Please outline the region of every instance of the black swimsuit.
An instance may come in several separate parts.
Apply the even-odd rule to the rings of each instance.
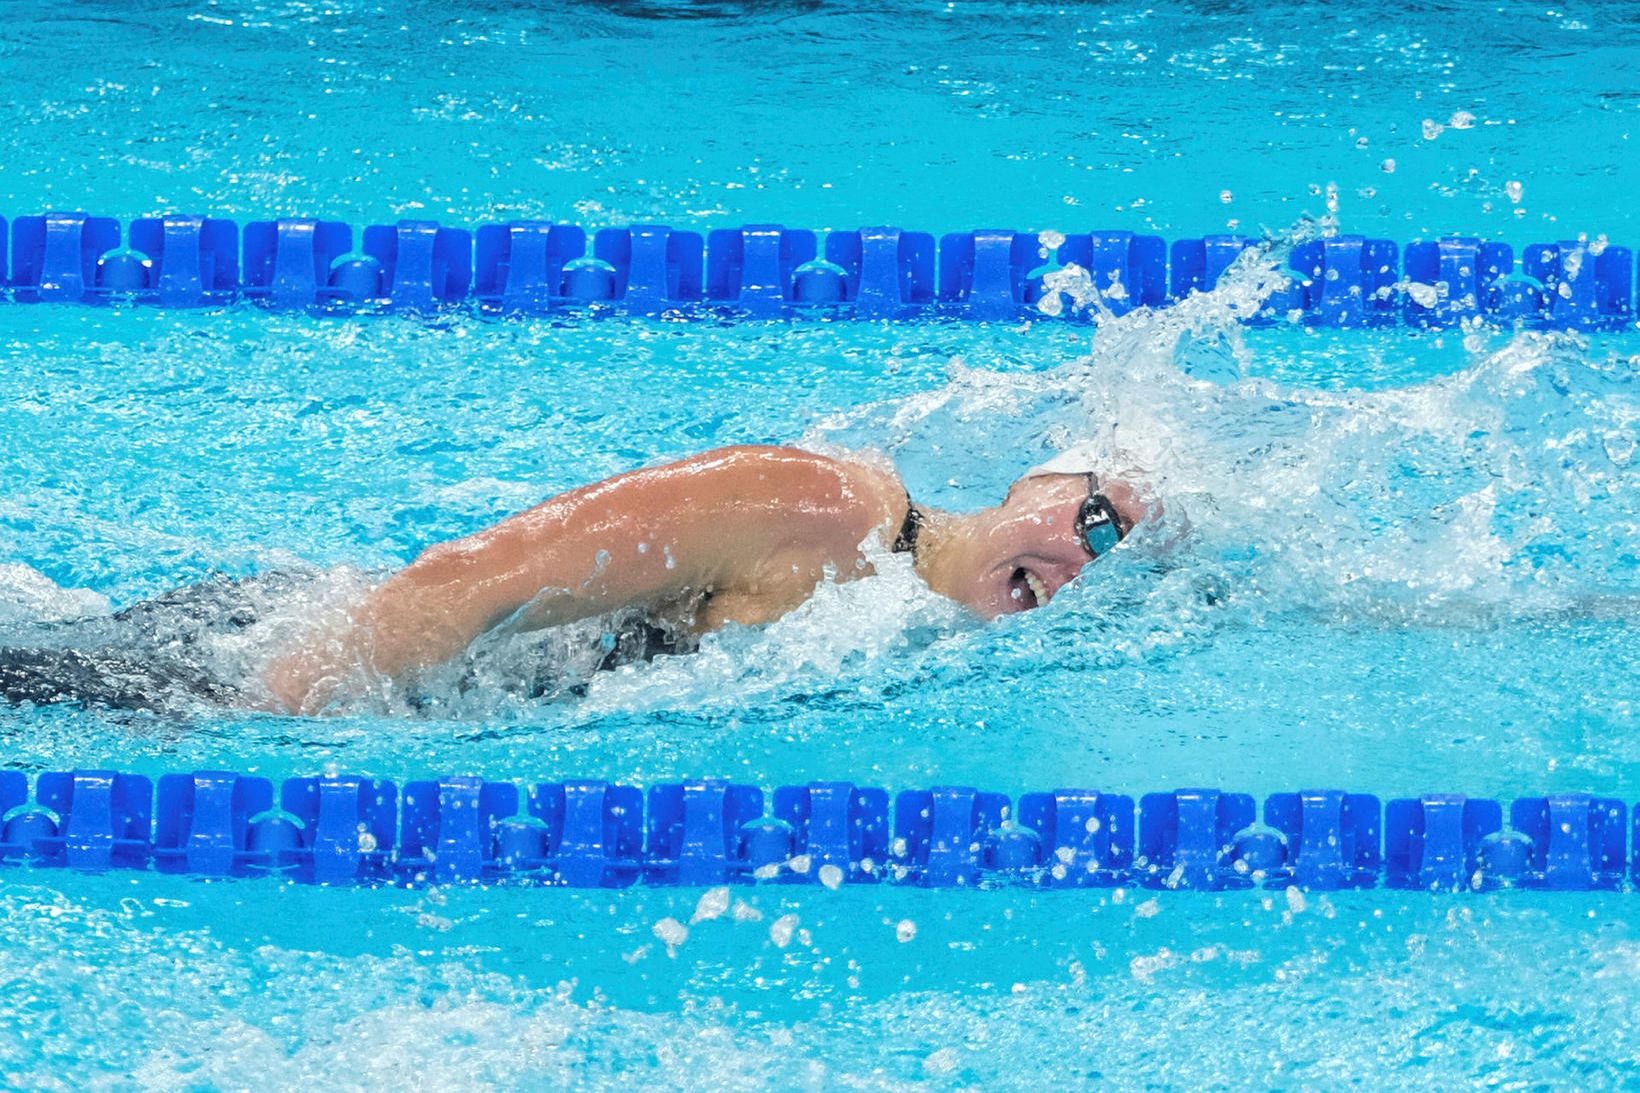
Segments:
[[[210,639],[241,632],[263,619],[270,604],[286,603],[309,592],[316,575],[278,571],[249,579],[212,578],[137,604],[113,614],[36,625],[26,645],[0,646],[0,702],[45,704],[70,703],[120,710],[165,711],[192,705],[237,706],[247,701],[240,669],[230,668],[211,655]],[[532,677],[519,681],[531,698],[586,689],[572,678],[589,670],[606,671],[661,655],[693,652],[699,641],[683,627],[634,612],[612,616],[604,633],[591,638],[592,648],[572,658],[580,667],[546,661],[531,665]],[[465,689],[474,672],[456,686]]]
[[[893,553],[910,553],[915,557],[918,539],[925,519],[923,513],[907,496],[907,512],[891,548]]]
[[[213,578],[134,605],[112,615],[75,619],[40,625],[37,645],[0,648],[0,698],[12,703],[76,703],[128,710],[163,710],[186,702],[233,705],[242,699],[238,682],[224,679],[213,670],[204,647],[206,637],[243,630],[261,618],[261,605],[273,597],[288,596],[312,579],[308,575],[276,572],[247,579]]]

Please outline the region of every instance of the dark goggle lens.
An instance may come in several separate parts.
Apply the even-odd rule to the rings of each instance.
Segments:
[[[1095,558],[1101,557],[1116,546],[1123,536],[1114,507],[1103,495],[1097,494],[1087,498],[1080,511],[1078,521],[1078,532],[1085,546]]]

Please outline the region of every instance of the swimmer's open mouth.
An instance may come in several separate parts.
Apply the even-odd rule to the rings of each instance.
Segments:
[[[1048,602],[1051,595],[1043,581],[1035,574],[1024,567],[1018,567],[1010,577],[1009,586],[1011,599],[1018,604],[1020,610],[1032,609]]]

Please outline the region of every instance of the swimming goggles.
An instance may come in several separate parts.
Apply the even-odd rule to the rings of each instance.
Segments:
[[[1114,505],[1100,492],[1096,475],[1090,473],[1086,475],[1088,482],[1088,495],[1080,507],[1074,526],[1077,539],[1092,556],[1090,560],[1096,560],[1115,547],[1129,532]]]

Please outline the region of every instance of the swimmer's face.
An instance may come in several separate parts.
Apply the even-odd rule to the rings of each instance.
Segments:
[[[1088,495],[1088,481],[1084,475],[1039,475],[1015,481],[1002,504],[975,515],[965,548],[957,598],[976,613],[988,618],[1042,606],[1094,559],[1076,531],[1077,516]]]

